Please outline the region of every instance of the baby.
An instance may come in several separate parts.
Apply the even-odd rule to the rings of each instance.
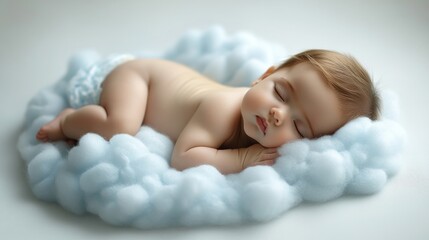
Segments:
[[[175,142],[171,163],[172,167],[181,170],[204,164],[212,165],[225,174],[241,172],[246,167],[258,165],[272,165],[278,156],[276,148],[286,143],[302,138],[315,138],[333,133],[350,120],[360,116],[377,119],[379,110],[379,100],[377,92],[364,68],[352,57],[328,50],[310,50],[295,55],[277,67],[271,67],[249,87],[237,88],[223,85],[211,80],[187,67],[170,61],[155,59],[133,59],[120,64],[109,73],[102,83],[98,104],[88,105],[76,109],[70,108],[64,110],[53,120],[40,128],[36,136],[40,141],[77,140],[87,133],[96,133],[108,140],[115,134],[123,133],[135,135],[142,125],[147,125],[166,135]]]

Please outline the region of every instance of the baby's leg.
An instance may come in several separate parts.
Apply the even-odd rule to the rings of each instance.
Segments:
[[[60,126],[62,118],[63,119],[68,115],[75,111],[75,109],[69,108],[67,108],[57,115],[55,119],[41,127],[36,136],[37,139],[45,142],[49,141],[60,140],[66,139],[66,138],[62,132]]]
[[[78,139],[85,134],[90,132],[99,134],[107,140],[111,138],[114,134],[123,133],[135,135],[140,128],[145,114],[148,88],[146,82],[139,74],[125,66],[120,66],[111,73],[103,83],[103,87],[100,98],[100,105],[89,105],[76,110],[66,110],[51,122],[42,127],[36,137],[40,140],[45,141],[51,141],[67,139]]]

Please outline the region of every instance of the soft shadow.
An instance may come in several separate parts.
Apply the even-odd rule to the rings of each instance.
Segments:
[[[12,155],[10,160],[12,163],[13,169],[10,170],[16,173],[11,175],[13,176],[12,182],[16,183],[16,188],[15,188],[17,196],[22,199],[30,201],[34,201],[36,199],[32,193],[29,185],[27,181],[28,177],[27,176],[27,167],[25,161],[21,157],[17,147],[18,141],[20,135],[24,130],[24,123],[21,122],[16,128],[11,131],[11,136],[7,136],[7,139],[11,139],[7,143],[8,150],[9,148]]]

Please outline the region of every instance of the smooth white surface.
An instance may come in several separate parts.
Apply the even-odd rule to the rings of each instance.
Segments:
[[[196,239],[425,239],[429,239],[429,163],[427,145],[429,115],[427,105],[429,101],[429,82],[427,70],[429,66],[429,2],[424,0],[400,1],[282,1],[229,1],[225,0],[209,1],[71,1],[64,3],[57,1],[0,1],[0,127],[1,131],[0,146],[2,157],[0,168],[0,239],[7,239]],[[291,54],[310,48],[326,48],[346,52],[355,56],[378,82],[380,87],[394,90],[399,95],[401,108],[401,122],[408,133],[408,143],[404,153],[405,165],[399,174],[389,182],[385,189],[377,195],[365,197],[345,197],[323,204],[302,204],[273,221],[263,224],[227,227],[212,227],[193,229],[182,228],[145,231],[136,229],[112,227],[92,215],[77,216],[66,211],[57,205],[40,201],[32,195],[25,176],[25,166],[16,149],[17,138],[22,128],[26,104],[39,90],[55,81],[64,74],[68,58],[75,52],[84,48],[94,48],[103,54],[144,50],[164,51],[186,30],[196,28],[204,29],[215,24],[223,25],[230,34],[242,30],[250,32],[271,42],[279,43],[288,48]]]

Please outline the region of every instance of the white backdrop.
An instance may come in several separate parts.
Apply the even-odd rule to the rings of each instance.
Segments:
[[[424,0],[380,1],[313,1],[309,0],[299,1],[229,1],[225,0],[209,1],[102,1],[70,1],[63,3],[54,0],[26,1],[0,0],[0,108],[2,112],[0,120],[0,150],[2,157],[0,164],[0,188],[2,192],[0,199],[0,239],[91,239],[95,238],[114,239],[263,239],[428,239],[429,201],[429,162],[425,139],[429,132],[425,124],[429,119],[429,114],[427,110],[429,83],[426,71],[429,67],[429,14],[429,2]],[[408,134],[408,143],[404,153],[405,165],[398,175],[392,179],[381,193],[367,197],[345,197],[323,204],[302,204],[273,221],[264,224],[228,227],[187,228],[144,231],[135,229],[112,227],[92,215],[76,216],[56,205],[37,200],[32,194],[26,181],[25,166],[16,149],[16,141],[22,128],[26,104],[37,91],[55,81],[64,74],[68,58],[75,52],[84,48],[94,48],[104,54],[142,50],[163,51],[172,45],[184,31],[195,28],[205,29],[215,24],[222,25],[229,33],[248,31],[271,42],[282,44],[291,54],[310,48],[328,48],[352,54],[365,66],[381,88],[387,88],[396,92],[400,98],[401,121]]]

